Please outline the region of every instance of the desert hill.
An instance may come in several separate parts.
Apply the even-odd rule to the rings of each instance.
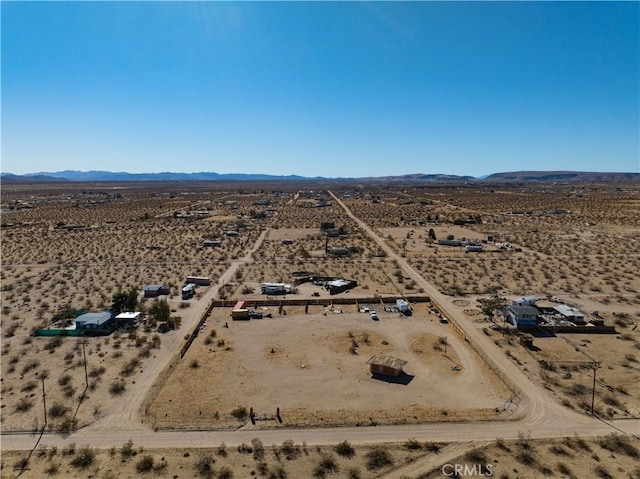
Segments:
[[[19,175],[4,172],[0,176],[0,180],[5,183],[54,182],[64,181],[85,182],[186,181],[297,181],[320,180],[353,181],[372,183],[382,182],[405,183],[495,183],[556,182],[586,183],[635,182],[640,181],[640,173],[628,172],[590,172],[568,171],[534,171],[502,172],[480,177],[440,174],[424,174],[420,173],[394,176],[347,178],[306,177],[298,175],[280,175],[235,173],[223,174],[212,172],[183,173],[175,172],[141,173],[65,170],[56,172],[42,172]]]

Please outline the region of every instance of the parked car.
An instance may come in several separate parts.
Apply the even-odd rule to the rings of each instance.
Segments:
[[[370,311],[370,316],[372,320],[379,320],[377,313],[375,310],[371,310],[373,311]]]

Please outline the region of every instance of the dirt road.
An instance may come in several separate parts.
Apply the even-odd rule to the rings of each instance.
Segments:
[[[138,446],[142,446],[146,449],[171,447],[182,448],[215,447],[224,442],[228,447],[235,447],[257,437],[267,445],[283,442],[290,439],[298,443],[305,442],[310,445],[331,445],[346,440],[354,444],[398,443],[413,438],[422,441],[462,442],[473,441],[490,441],[496,438],[515,439],[522,433],[534,438],[560,437],[577,435],[584,436],[598,436],[618,431],[630,434],[638,434],[639,420],[616,420],[608,422],[591,420],[569,426],[546,422],[541,423],[529,420],[504,421],[457,423],[436,423],[413,425],[320,428],[290,428],[259,430],[249,427],[233,430],[205,431],[163,431],[159,432],[134,430],[106,433],[85,428],[69,436],[54,434],[45,434],[40,441],[41,445],[62,447],[71,443],[105,449],[119,447],[130,439]],[[2,435],[2,450],[28,450],[34,446],[39,434],[14,433]]]
[[[432,284],[427,281],[400,256],[371,228],[365,223],[354,215],[345,204],[334,194],[330,192],[333,198],[358,225],[364,231],[383,249],[390,259],[395,260],[406,276],[411,277],[440,307],[445,315],[455,321],[463,331],[467,339],[473,346],[481,351],[492,369],[499,371],[506,381],[519,395],[520,401],[516,418],[532,426],[550,424],[560,434],[563,429],[570,431],[572,426],[578,424],[590,424],[597,420],[570,410],[556,403],[541,387],[534,385],[520,369],[512,362],[505,359],[504,355],[490,339],[470,323],[467,317],[461,309],[454,304],[454,298],[443,295]],[[640,425],[636,433],[640,433]]]

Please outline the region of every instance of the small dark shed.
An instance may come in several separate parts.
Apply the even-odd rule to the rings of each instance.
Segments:
[[[144,298],[151,298],[156,297],[162,295],[170,295],[170,287],[165,285],[148,285],[144,287]]]

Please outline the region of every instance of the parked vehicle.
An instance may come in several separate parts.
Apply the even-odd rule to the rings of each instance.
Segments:
[[[196,285],[194,283],[190,283],[183,287],[182,290],[182,298],[183,300],[187,300],[193,297],[195,293],[195,289]]]

